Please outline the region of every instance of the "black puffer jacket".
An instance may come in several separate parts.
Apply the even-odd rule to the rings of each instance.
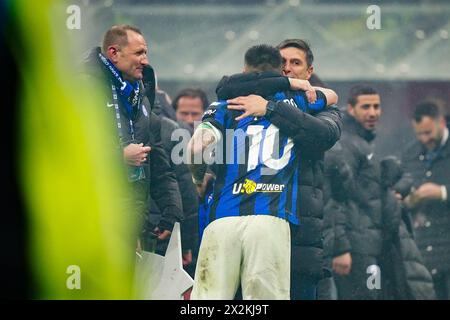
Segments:
[[[161,210],[162,214],[158,227],[163,230],[172,230],[174,223],[182,220],[181,198],[175,174],[170,165],[169,158],[163,147],[161,140],[161,124],[157,121],[151,121],[152,117],[158,117],[150,111],[154,100],[155,82],[153,70],[150,66],[145,72],[144,79],[141,83],[144,94],[141,105],[134,118],[135,128],[135,143],[141,143],[152,148],[147,161],[143,166],[146,178],[130,184],[134,194],[134,198],[128,200],[133,202],[140,219],[147,219],[149,190]],[[112,94],[108,71],[101,64],[98,57],[101,48],[95,48],[88,55],[85,60],[81,77],[85,77],[85,81],[91,81],[96,88],[104,88],[104,104],[98,107],[109,108],[114,131],[117,136],[117,145],[105,147],[117,148],[117,156],[122,159],[122,148],[119,144],[115,110],[112,106]],[[131,140],[128,114],[119,99],[121,122],[125,141]]]
[[[322,191],[323,179],[323,162],[324,152],[332,147],[340,137],[341,129],[341,113],[336,107],[330,107],[314,115],[303,112],[299,109],[293,108],[288,104],[283,102],[276,102],[276,106],[269,119],[279,130],[293,139],[296,148],[300,149],[300,173],[298,193],[300,197],[299,204],[300,225],[292,237],[292,271],[320,280],[324,276],[323,249],[322,237],[323,197]],[[268,97],[279,91],[289,90],[289,79],[273,73],[263,72],[261,73],[239,74],[229,77],[223,77],[216,90],[219,99],[226,99],[253,93]]]
[[[410,216],[405,207],[401,210],[397,210],[389,215],[384,215],[385,219],[383,233],[384,241],[380,264],[383,276],[382,299],[403,300],[428,300],[435,299],[435,294],[434,287],[431,275],[425,266],[421,255],[412,235],[412,226]],[[401,167],[401,162],[394,157],[387,157],[380,162],[382,185],[387,191],[390,188],[403,195],[411,186],[413,181],[410,179],[408,174],[404,174]],[[397,205],[391,202],[398,202],[393,198],[386,198],[392,203],[387,203],[384,207],[393,208]]]
[[[184,214],[184,218],[181,224],[181,240],[183,251],[196,249],[198,245],[198,226],[197,222],[198,218],[198,198],[195,186],[192,181],[192,176],[186,164],[182,162],[175,164],[174,161],[169,161],[176,175],[177,181],[181,191],[182,205]],[[173,132],[180,129],[179,125],[174,121],[165,117],[161,117],[159,121],[161,122],[161,139],[165,150],[168,155],[171,156],[172,150],[179,141],[172,141],[171,137]],[[150,222],[157,226],[161,217],[161,213],[156,202],[151,197],[150,206],[150,214],[149,218]],[[159,244],[157,248],[157,253],[165,254],[168,241]]]
[[[152,110],[154,113],[162,117],[165,117],[170,119],[176,121],[176,114],[174,109],[170,103],[169,100],[170,99],[168,95],[165,91],[157,89],[155,93],[155,101],[154,106]]]
[[[379,163],[374,155],[372,142],[376,135],[365,129],[352,117],[345,113],[341,140],[327,153],[325,158],[327,178],[325,188],[326,199],[325,212],[325,247],[327,256],[335,257],[347,252],[356,253],[376,257],[380,255],[382,249],[383,239],[382,235],[383,223],[383,197],[393,196],[383,191],[381,184]],[[385,208],[386,215],[393,212],[398,208]]]
[[[383,277],[382,298],[386,300],[432,300],[436,298],[432,277],[430,273],[424,264],[422,256],[411,234],[411,226],[409,217],[404,211],[404,215],[397,225],[397,233],[392,235],[389,241],[385,241],[382,256],[380,260],[381,269]]]
[[[400,166],[390,158],[378,162],[372,152],[371,141],[376,137],[361,127],[353,118],[346,114],[344,118],[344,130],[341,139],[331,151],[327,153],[325,161],[326,165],[326,181],[324,191],[326,200],[325,211],[325,248],[326,256],[330,259],[348,252],[372,256],[376,258],[380,267],[383,281],[381,298],[386,299],[433,299],[435,295],[430,274],[424,264],[416,244],[410,233],[410,221],[406,212],[402,210],[401,204],[396,199],[392,192],[391,186],[398,192],[403,192],[404,187],[409,181],[397,182],[402,175]]]
[[[413,210],[414,217],[416,222],[415,227],[415,231],[416,241],[424,258],[426,265],[432,273],[433,277],[438,276],[441,272],[450,273],[450,137],[446,142],[434,160],[427,164],[425,157],[425,150],[419,142],[415,142],[408,146],[402,157],[402,161],[405,172],[411,175],[414,182],[413,186],[417,188],[424,183],[431,182],[440,185],[446,186],[447,192],[447,201],[436,200],[424,203]]]

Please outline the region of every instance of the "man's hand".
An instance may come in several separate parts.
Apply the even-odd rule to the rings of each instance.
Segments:
[[[187,250],[182,253],[182,265],[185,266],[186,266],[192,263],[192,252],[191,250]]]
[[[228,100],[227,99],[228,105],[228,109],[244,111],[245,112],[234,120],[239,121],[244,118],[248,116],[255,116],[260,117],[266,115],[266,109],[268,101],[262,97],[257,95],[250,95],[248,96],[243,96]]]
[[[157,239],[160,240],[164,240],[169,238],[171,234],[171,231],[167,230],[162,231],[157,227],[152,231],[158,236]]]
[[[410,197],[410,202],[413,207],[425,200],[438,200],[442,199],[442,190],[441,186],[434,183],[423,183]]]
[[[307,97],[309,103],[313,103],[316,101],[317,97],[315,89],[313,87],[308,80],[304,80],[292,78],[288,78],[291,86],[291,89],[296,90],[304,90]]]
[[[147,160],[147,154],[151,151],[151,147],[147,146],[143,146],[143,143],[137,144],[132,143],[128,145],[123,149],[123,156],[126,163],[133,166],[140,166],[144,162]]]
[[[200,198],[203,198],[205,194],[206,190],[206,188],[210,180],[214,179],[214,175],[210,174],[211,173],[206,173],[203,180],[201,184],[196,184],[196,188],[198,195],[199,193]]]
[[[342,276],[347,275],[350,273],[352,261],[351,255],[349,252],[342,255],[335,257],[332,261],[332,268],[335,273]]]

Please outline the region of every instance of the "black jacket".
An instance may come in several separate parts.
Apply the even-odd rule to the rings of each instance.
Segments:
[[[270,122],[278,127],[280,131],[293,139],[296,148],[300,150],[299,155],[300,159],[299,198],[299,205],[300,225],[294,229],[291,237],[292,243],[292,260],[291,267],[294,272],[318,279],[324,276],[323,264],[322,241],[323,196],[322,192],[323,178],[323,162],[324,152],[333,146],[340,137],[341,129],[341,113],[336,107],[330,107],[314,115],[309,114],[280,101],[275,103],[274,109],[269,118]],[[273,73],[263,72],[262,73],[240,74],[229,77],[223,77],[216,90],[219,99],[226,99],[253,93],[268,97],[279,91],[289,90],[290,86],[287,78]]]
[[[195,249],[198,245],[198,226],[197,222],[198,218],[198,196],[194,185],[192,181],[192,177],[188,167],[184,162],[177,164],[173,161],[169,161],[176,175],[177,180],[181,193],[182,204],[184,215],[183,221],[181,224],[181,241],[183,250]],[[164,149],[168,155],[171,155],[173,148],[180,141],[172,141],[171,136],[174,131],[180,129],[179,125],[174,121],[165,117],[161,117],[158,121],[161,121],[161,137]],[[156,202],[151,197],[150,206],[150,214],[149,218],[152,224],[158,224],[161,217],[161,213]],[[156,250],[161,253],[165,253],[167,243],[166,243]]]
[[[155,95],[155,99],[154,106],[152,110],[154,113],[162,117],[165,117],[170,119],[176,121],[176,114],[174,109],[170,103],[169,102],[169,97],[166,92],[165,92],[161,90],[156,90]]]
[[[430,272],[425,266],[422,256],[412,235],[409,215],[404,211],[402,217],[396,225],[397,232],[384,242],[383,253],[380,259],[381,270],[383,277],[382,293],[382,298],[386,300],[434,300],[436,297],[432,278]]]
[[[326,155],[326,202],[325,211],[326,237],[325,247],[328,256],[335,257],[347,252],[356,253],[376,257],[380,255],[382,248],[383,213],[391,214],[399,208],[382,208],[387,202],[382,198],[394,196],[382,188],[379,162],[373,151],[373,140],[375,136],[372,132],[365,130],[351,115],[345,114],[341,140]]]
[[[349,115],[345,113],[343,131],[341,139],[326,155],[325,164],[326,170],[325,196],[326,200],[325,211],[325,249],[327,257],[332,258],[347,252],[374,257],[380,267],[383,281],[381,298],[386,299],[433,299],[435,295],[430,274],[423,264],[422,258],[411,234],[410,222],[407,214],[393,195],[392,187],[398,192],[403,192],[403,185],[408,185],[411,180],[398,182],[402,175],[400,164],[389,158],[379,161],[373,151],[373,142],[375,134],[366,130]]]
[[[420,143],[416,141],[409,145],[402,156],[403,170],[411,176],[413,180],[413,187],[417,188],[424,183],[429,182],[435,183],[439,185],[445,185],[448,193],[446,202],[439,200],[429,201],[416,208],[412,212],[416,221],[415,230],[416,241],[423,256],[427,267],[432,272],[433,276],[438,275],[442,272],[450,273],[450,138],[449,138],[434,160],[428,163],[425,157],[425,150]]]
[[[182,219],[181,198],[175,175],[170,165],[169,159],[163,147],[160,134],[161,130],[160,122],[152,120],[156,115],[151,112],[154,99],[154,88],[155,82],[153,70],[150,66],[145,72],[144,78],[141,84],[144,94],[141,105],[134,118],[135,128],[135,143],[141,143],[152,148],[147,161],[143,166],[145,170],[145,179],[130,183],[134,194],[133,200],[140,219],[146,219],[148,207],[149,190],[162,212],[162,218],[158,225],[161,230],[172,230],[174,223]],[[85,59],[83,71],[89,80],[93,83],[93,87],[103,90],[105,104],[99,107],[109,108],[111,119],[117,138],[117,145],[111,147],[117,148],[117,156],[122,159],[122,146],[120,146],[117,130],[116,116],[114,107],[111,107],[112,96],[109,75],[98,59],[99,48],[94,48]],[[125,141],[131,141],[129,117],[119,98],[121,122]]]
[[[425,266],[422,256],[413,237],[411,218],[405,207],[398,210],[389,215],[384,215],[384,220],[383,241],[383,247],[380,264],[383,276],[382,299],[399,300],[428,300],[435,299],[435,294],[434,287],[431,275]],[[404,196],[407,191],[411,186],[413,181],[402,170],[401,163],[396,157],[387,157],[380,162],[382,187],[387,188],[391,188]],[[395,208],[395,203],[385,205],[385,207]],[[396,200],[391,198],[386,199],[391,202]]]

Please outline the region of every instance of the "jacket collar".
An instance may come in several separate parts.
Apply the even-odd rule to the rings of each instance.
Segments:
[[[346,111],[344,112],[343,121],[343,126],[345,131],[355,134],[359,136],[368,142],[372,142],[376,137],[376,135],[375,131],[371,131],[364,128],[360,123],[356,121],[357,120]]]
[[[241,90],[231,89],[230,90],[229,86],[234,85],[234,86],[247,85],[264,79],[275,78],[285,78],[286,84],[286,88],[289,88],[289,81],[287,77],[284,77],[279,73],[272,71],[266,71],[262,72],[258,72],[240,73],[229,76],[224,76],[219,82],[216,88],[215,92],[219,99],[227,99],[239,96],[241,92]],[[274,94],[275,92],[270,93]]]
[[[450,154],[450,145],[449,130],[450,129],[446,128],[445,129],[444,135],[441,142],[442,153],[440,154],[445,157],[448,157]]]
[[[226,82],[230,82],[237,83],[249,81],[254,81],[262,79],[270,78],[275,77],[281,77],[281,74],[273,71],[265,71],[261,72],[254,72],[242,73],[234,74],[230,76],[224,76],[223,78]]]

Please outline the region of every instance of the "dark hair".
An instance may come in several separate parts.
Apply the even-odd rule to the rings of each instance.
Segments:
[[[247,50],[245,54],[245,62],[246,66],[257,71],[275,71],[273,70],[281,71],[282,63],[282,58],[280,53],[278,49],[272,46],[264,44],[260,44],[252,47]]]
[[[178,102],[182,97],[199,98],[201,99],[203,110],[206,110],[209,105],[208,99],[206,94],[203,90],[199,89],[189,88],[187,88],[180,91],[175,98],[172,103],[172,106],[176,111],[178,107]]]
[[[303,40],[299,39],[287,39],[278,44],[277,48],[280,50],[286,48],[293,47],[301,50],[305,52],[307,64],[308,67],[312,66],[314,60],[314,56],[311,50],[309,43]]]
[[[363,95],[374,95],[379,93],[372,87],[367,85],[356,85],[351,88],[349,93],[348,102],[351,106],[355,106],[357,102],[358,96]]]
[[[414,121],[418,123],[421,122],[423,117],[427,117],[427,116],[435,120],[436,120],[443,116],[442,112],[438,105],[435,103],[431,101],[423,101],[416,105],[414,110],[413,117]]]
[[[118,44],[122,47],[127,45],[128,43],[127,31],[132,31],[141,35],[143,34],[138,28],[130,25],[115,25],[110,28],[105,34],[103,38],[102,49],[105,54],[108,48],[108,47],[114,44]]]

